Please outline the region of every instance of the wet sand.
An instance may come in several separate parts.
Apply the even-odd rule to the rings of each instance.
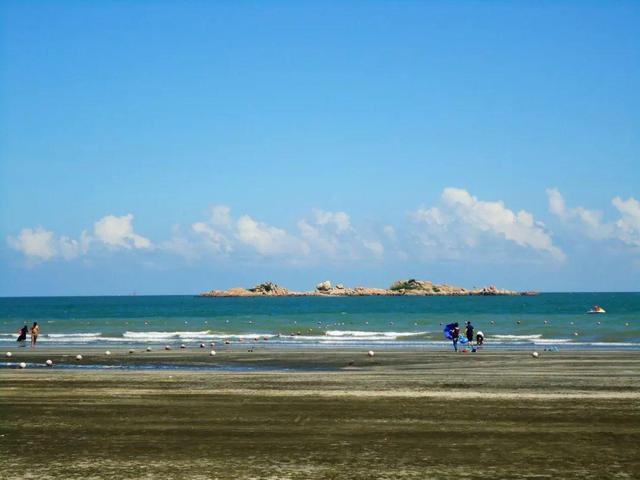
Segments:
[[[592,351],[540,352],[540,359],[531,358],[530,351],[484,352],[477,354],[408,350],[379,350],[373,358],[357,350],[254,350],[236,346],[218,349],[216,357],[208,357],[209,348],[129,353],[117,349],[107,358],[102,350],[74,349],[27,350],[15,351],[12,361],[41,363],[49,357],[57,364],[54,368],[0,369],[0,478],[364,478],[640,478],[640,351],[596,352]],[[61,366],[78,364],[73,358],[79,351],[84,357],[81,363],[119,366],[114,370],[80,370]],[[164,370],[120,369],[164,364]]]

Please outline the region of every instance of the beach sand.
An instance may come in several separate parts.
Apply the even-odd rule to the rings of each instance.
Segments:
[[[120,349],[107,358],[100,349],[24,349],[15,352],[12,361],[40,362],[51,357],[57,368],[0,369],[0,478],[195,478],[279,478],[302,479],[327,478],[555,478],[640,478],[640,351],[596,352],[592,351],[542,352],[536,360],[525,350],[469,354],[401,349],[377,351],[372,359],[360,350],[320,350],[258,349],[252,352],[240,346],[219,349],[216,357],[208,357],[209,349],[197,349],[127,353]],[[164,365],[167,370],[64,370],[60,365],[73,364]],[[217,366],[220,370],[182,370],[169,368],[177,366]],[[82,363],[73,360],[76,353],[83,353]]]

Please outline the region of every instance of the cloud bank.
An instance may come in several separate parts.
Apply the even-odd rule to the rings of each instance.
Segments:
[[[619,217],[616,221],[605,221],[603,211],[587,209],[581,206],[568,208],[563,196],[557,188],[551,188],[546,190],[550,212],[557,217],[565,224],[577,232],[593,240],[602,241],[616,241],[631,247],[640,247],[640,202],[632,197],[625,200],[618,196],[614,197],[611,201],[612,206],[617,210]]]
[[[514,244],[525,249],[546,254],[557,260],[565,260],[565,253],[553,243],[551,235],[542,222],[536,221],[531,213],[521,210],[516,213],[508,208],[500,201],[482,201],[461,188],[445,188],[441,195],[439,205],[414,211],[411,216],[419,227],[418,238],[425,248],[432,250],[437,255],[438,250],[448,257],[459,258],[464,250],[477,248],[482,245],[485,249],[500,250],[505,242]]]
[[[108,215],[95,222],[91,234],[84,230],[77,240],[66,236],[58,236],[53,232],[40,227],[22,229],[18,235],[8,237],[7,242],[10,247],[24,255],[30,263],[37,263],[58,258],[69,260],[88,254],[92,249],[107,248],[111,250],[126,249],[149,249],[153,247],[150,240],[134,232],[133,225],[133,215],[129,214],[121,216]]]
[[[568,255],[555,241],[555,237],[545,224],[528,211],[511,209],[501,201],[479,199],[463,188],[448,187],[443,190],[435,204],[407,210],[404,217],[396,224],[355,224],[347,212],[316,209],[287,227],[268,223],[248,213],[235,214],[228,205],[212,205],[204,217],[185,227],[174,226],[167,240],[154,241],[134,230],[133,214],[103,216],[76,238],[57,234],[41,226],[26,228],[7,238],[8,245],[33,264],[56,260],[70,261],[99,252],[105,255],[114,255],[120,252],[144,252],[155,255],[171,255],[191,262],[205,259],[259,262],[268,258],[294,265],[316,265],[324,263],[359,262],[364,265],[374,262],[423,261],[467,261],[477,259],[509,262],[534,259],[541,262],[562,263]],[[551,188],[546,191],[550,213],[584,242],[614,242],[635,252],[640,248],[640,203],[634,198],[613,197],[611,204],[619,217],[606,222],[603,212],[582,207],[568,207],[559,189]]]

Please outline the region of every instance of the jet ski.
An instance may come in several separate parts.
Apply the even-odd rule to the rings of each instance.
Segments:
[[[601,314],[606,313],[605,309],[600,306],[596,305],[595,305],[586,313],[591,314]]]

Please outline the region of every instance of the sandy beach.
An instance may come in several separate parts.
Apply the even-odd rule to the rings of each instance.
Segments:
[[[26,349],[14,353],[12,361],[42,363],[50,357],[56,367],[0,370],[0,478],[492,478],[637,478],[640,473],[640,351],[597,352],[541,352],[537,360],[527,351],[483,352],[475,355],[401,349],[378,351],[372,359],[360,350],[222,350],[210,358],[208,349],[138,352],[114,349],[108,358],[103,351],[87,349]],[[63,368],[70,364],[114,366],[111,370]],[[73,358],[79,351],[84,357],[80,363]],[[151,364],[162,369],[145,370]]]

